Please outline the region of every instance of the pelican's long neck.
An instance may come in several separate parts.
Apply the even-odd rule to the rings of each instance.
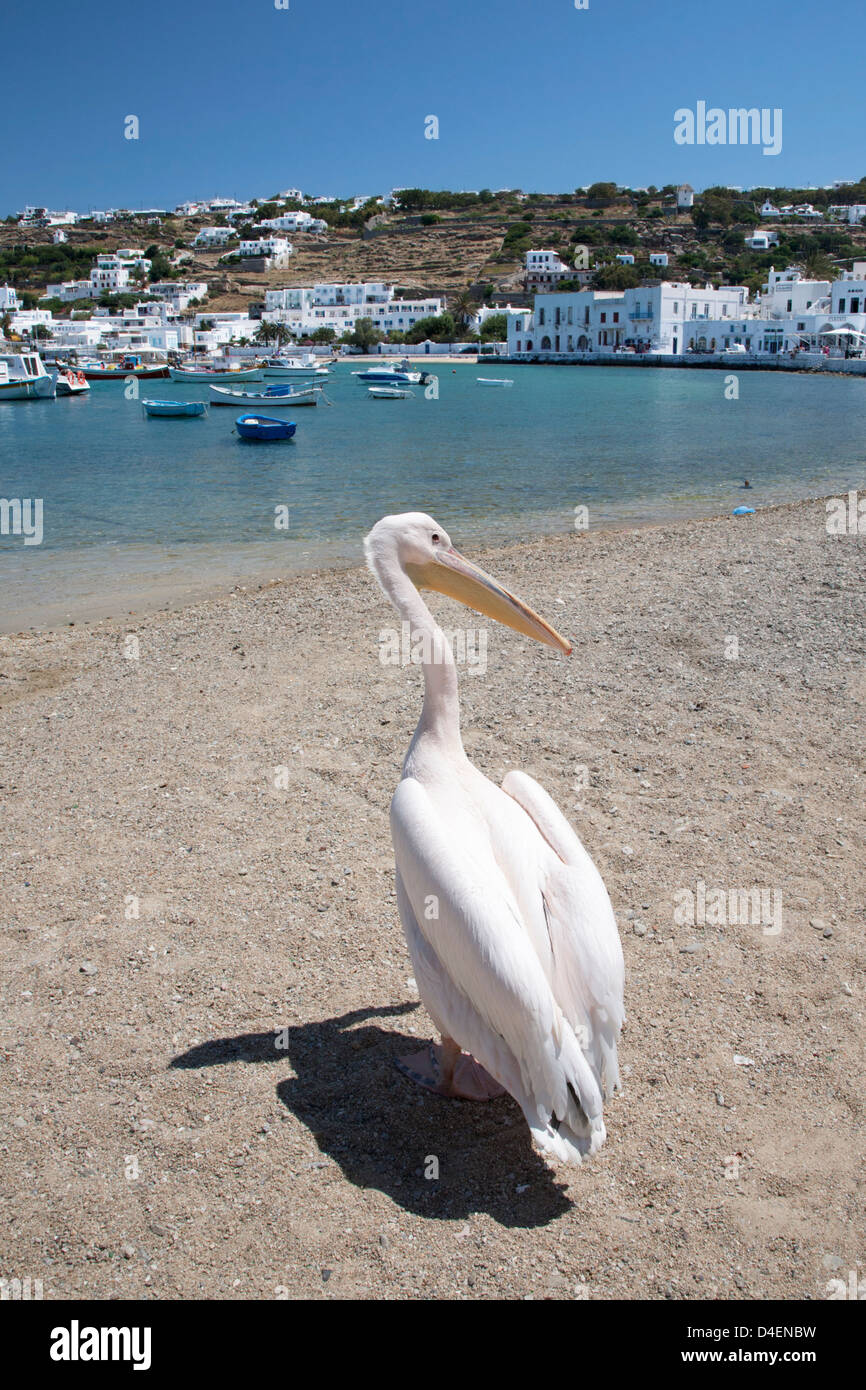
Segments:
[[[384,573],[378,572],[380,582],[405,623],[409,624],[410,648],[412,652],[421,651],[424,676],[424,698],[421,716],[409,752],[428,734],[450,750],[465,756],[460,735],[460,717],[457,672],[450,644],[423,600],[418,590],[400,566],[395,564]]]

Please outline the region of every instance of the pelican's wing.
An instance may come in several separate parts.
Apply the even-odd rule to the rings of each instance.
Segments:
[[[622,948],[610,900],[598,870],[580,840],[549,794],[531,776],[513,769],[503,779],[502,790],[524,809],[551,850],[542,879],[542,905],[551,947],[553,993],[582,1044],[604,1095],[619,1087],[617,1044],[624,1017],[624,969]]]
[[[470,856],[416,778],[403,779],[391,803],[391,822],[397,867],[399,902],[422,997],[439,1027],[462,1044],[519,1101],[539,1147],[571,1162],[600,1146],[604,1138],[601,1091],[575,1034],[559,1007],[507,883],[491,856],[487,869]]]

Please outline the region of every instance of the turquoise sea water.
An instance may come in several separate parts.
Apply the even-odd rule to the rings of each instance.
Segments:
[[[0,536],[0,625],[9,627],[50,612],[72,613],[83,604],[117,614],[150,588],[221,583],[328,561],[360,559],[360,538],[382,514],[417,509],[432,512],[459,546],[572,529],[575,505],[587,505],[591,527],[727,511],[745,501],[754,506],[863,486],[866,471],[866,380],[742,372],[738,400],[725,399],[725,372],[705,371],[444,364],[429,362],[439,381],[439,399],[428,399],[420,386],[411,400],[373,401],[343,362],[322,383],[333,405],[273,413],[297,420],[297,435],[291,443],[258,445],[242,442],[232,432],[237,410],[212,407],[207,419],[148,419],[115,383],[94,383],[87,398],[0,404],[0,498],[43,498],[44,538],[40,546],[24,546],[22,537]],[[206,388],[167,381],[140,382],[143,397],[202,400]],[[501,389],[478,386],[478,375],[510,376],[514,387]],[[273,526],[277,506],[289,506],[289,531]],[[744,476],[754,484],[750,494],[740,488]]]

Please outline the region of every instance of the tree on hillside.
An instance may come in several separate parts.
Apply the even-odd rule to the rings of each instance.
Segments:
[[[591,185],[587,191],[587,198],[591,201],[606,206],[615,201],[617,194],[617,187],[615,183],[609,182],[596,182]]]
[[[595,273],[593,279],[593,288],[598,289],[618,290],[637,287],[640,282],[640,277],[634,266],[615,264],[601,266]]]

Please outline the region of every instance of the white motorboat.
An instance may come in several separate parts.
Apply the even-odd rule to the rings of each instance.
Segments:
[[[56,393],[57,397],[66,396],[75,396],[85,394],[90,391],[90,384],[84,375],[83,371],[64,365],[57,364],[56,369]]]
[[[368,389],[369,396],[375,399],[397,399],[414,398],[413,390],[402,387],[392,386],[370,386]]]
[[[47,371],[38,353],[28,352],[20,354],[0,354],[0,400],[54,398],[56,393],[56,375]]]
[[[263,372],[265,379],[315,378],[328,376],[328,368],[319,364],[312,355],[308,354],[302,358],[287,358],[277,357],[266,359],[263,365]]]
[[[426,380],[428,374],[417,371],[412,371],[407,358],[398,363],[372,367],[351,373],[361,380],[387,385],[419,384]]]
[[[500,387],[509,387],[513,385],[513,379],[499,379],[485,378],[477,377],[477,383],[485,386]]]

